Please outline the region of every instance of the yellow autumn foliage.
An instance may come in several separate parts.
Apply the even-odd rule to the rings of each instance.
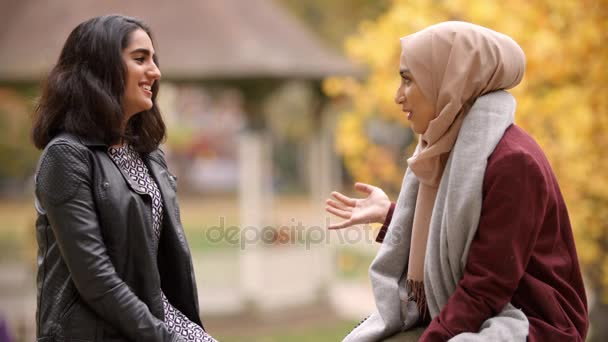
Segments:
[[[543,148],[552,164],[568,206],[576,239],[580,261],[583,265],[587,286],[596,292],[604,303],[608,303],[608,37],[608,0],[557,1],[551,0],[513,0],[509,1],[485,0],[395,0],[386,13],[374,20],[361,23],[358,33],[346,40],[346,49],[349,56],[365,67],[368,72],[364,80],[349,78],[328,78],[323,85],[326,93],[331,96],[341,95],[351,99],[352,108],[341,116],[337,129],[336,147],[355,179],[399,189],[405,167],[405,156],[411,154],[413,142],[408,148],[397,153],[369,138],[366,128],[372,117],[407,129],[407,121],[392,100],[399,81],[398,70],[400,49],[399,38],[441,21],[450,20],[464,20],[488,27],[511,36],[521,45],[527,56],[527,69],[523,82],[512,91],[518,102],[515,122],[533,135]]]

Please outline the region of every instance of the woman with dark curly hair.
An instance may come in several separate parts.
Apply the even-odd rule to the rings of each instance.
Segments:
[[[205,331],[200,320],[196,285],[190,253],[180,220],[176,192],[176,178],[170,173],[159,145],[165,136],[165,126],[156,103],[161,75],[149,28],[137,19],[118,15],[91,18],[77,26],[68,37],[56,65],[49,74],[34,116],[33,139],[37,148],[43,149],[36,174],[36,194],[38,257],[37,341],[215,341]]]

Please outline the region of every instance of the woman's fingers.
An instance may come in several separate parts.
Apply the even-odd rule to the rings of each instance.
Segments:
[[[326,204],[334,208],[345,211],[350,212],[352,212],[352,207],[348,207],[341,203],[342,202],[337,202],[330,199],[328,199],[327,201],[326,199]]]
[[[327,206],[325,209],[328,212],[332,214],[347,220],[351,218],[351,213],[346,211],[342,210]]]
[[[356,183],[355,184],[355,190],[364,193],[368,195],[373,191],[375,187],[371,185],[364,183],[358,182]]]
[[[356,200],[346,196],[338,192],[335,191],[331,193],[333,197],[337,199],[339,201],[349,206],[350,206],[354,207],[356,204]]]

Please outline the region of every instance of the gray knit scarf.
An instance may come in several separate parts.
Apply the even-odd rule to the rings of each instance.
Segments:
[[[469,247],[478,227],[482,202],[482,185],[488,159],[506,130],[513,122],[516,101],[507,91],[495,91],[478,98],[467,114],[444,170],[432,214],[424,266],[424,287],[428,306],[432,319],[437,316],[455,290],[464,273]],[[415,302],[401,300],[408,295],[404,280],[407,270],[412,224],[418,185],[415,175],[407,169],[393,217],[382,245],[370,267],[370,274],[377,310],[361,324],[345,337],[344,341],[351,342],[379,341],[397,333],[413,328],[418,321],[419,315]],[[465,332],[454,337],[449,341],[525,341],[529,328],[529,323],[524,313],[508,303],[499,314],[484,321],[478,332]]]

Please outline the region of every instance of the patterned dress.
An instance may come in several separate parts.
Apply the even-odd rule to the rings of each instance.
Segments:
[[[137,152],[129,145],[125,145],[117,148],[111,146],[108,150],[108,154],[120,168],[130,176],[132,180],[142,187],[147,194],[151,196],[152,200],[152,207],[153,227],[155,239],[154,244],[156,253],[157,251],[161,230],[161,224],[163,216],[163,204],[160,191],[156,183],[151,176],[147,167]],[[209,335],[198,325],[189,320],[186,316],[173,306],[161,291],[164,311],[165,323],[169,331],[174,332],[182,336],[186,341],[201,342],[217,342]]]

